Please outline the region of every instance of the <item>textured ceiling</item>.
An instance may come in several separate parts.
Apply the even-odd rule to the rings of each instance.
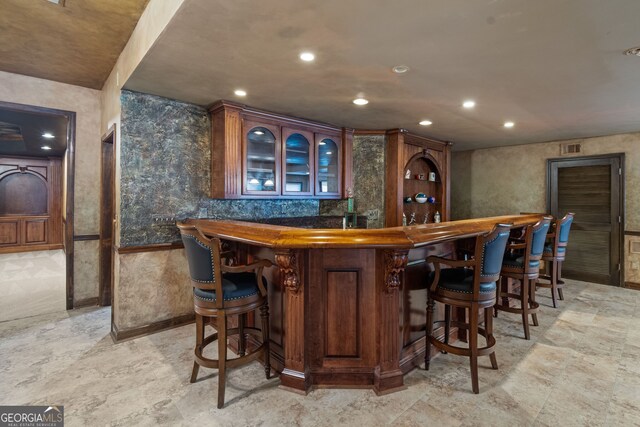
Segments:
[[[0,8],[0,70],[97,89],[101,89],[104,83],[131,34],[148,0],[66,0],[64,7],[42,0],[1,0]]]
[[[402,0],[398,1],[370,0],[335,1],[287,0],[260,2],[245,0],[187,0],[125,85],[129,89],[205,105],[220,99],[237,100],[251,106],[361,129],[384,129],[402,127],[423,135],[453,141],[456,150],[603,135],[640,130],[640,57],[622,55],[623,50],[640,44],[640,0],[450,0],[446,1]],[[316,52],[315,63],[304,63],[297,58],[302,49]],[[406,75],[395,75],[390,68],[401,63],[412,68]],[[371,101],[362,108],[350,103],[360,93]],[[460,103],[469,97],[477,102],[475,110],[463,110]],[[236,87],[248,91],[247,98],[233,97]],[[516,122],[514,129],[505,129],[502,125],[507,119]],[[424,118],[434,121],[428,128],[416,124]]]
[[[67,127],[68,121],[66,117],[62,115],[21,111],[0,107],[0,155],[39,157],[49,157],[64,156],[67,144]],[[45,138],[41,136],[45,133],[51,133],[55,138]],[[42,150],[41,146],[50,146],[52,150]],[[17,133],[7,132],[11,129],[16,129]]]

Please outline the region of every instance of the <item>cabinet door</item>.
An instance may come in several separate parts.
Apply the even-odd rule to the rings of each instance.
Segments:
[[[293,195],[308,196],[314,194],[314,150],[314,140],[311,132],[292,129],[290,128],[283,128],[282,135],[283,140],[282,163],[282,186],[282,195]]]
[[[340,196],[341,192],[342,179],[341,175],[342,167],[342,154],[341,137],[338,135],[330,135],[316,134],[316,179],[315,192],[316,196],[329,196],[333,197]]]
[[[280,195],[280,159],[281,149],[280,130],[279,126],[246,120],[243,124],[243,194],[250,195]]]

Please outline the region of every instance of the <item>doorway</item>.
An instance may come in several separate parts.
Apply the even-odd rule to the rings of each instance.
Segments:
[[[575,213],[568,244],[568,253],[563,265],[562,277],[621,287],[623,275],[622,269],[624,209],[624,153],[607,155],[548,160],[548,210],[555,218],[560,218],[568,212]]]
[[[114,179],[115,175],[115,126],[112,126],[106,134],[102,137],[101,150],[101,186],[100,233],[99,276],[99,305],[104,306],[108,306],[112,305],[113,285],[113,242],[115,218],[114,217],[115,208],[114,204],[115,198],[115,183]]]
[[[1,253],[6,255],[3,266],[4,278],[10,281],[14,288],[18,287],[19,276],[7,274],[9,270],[19,273],[35,275],[31,281],[41,287],[44,292],[51,292],[51,277],[58,277],[58,269],[62,270],[59,275],[64,283],[64,299],[59,309],[72,309],[74,305],[74,188],[75,166],[75,112],[0,101],[0,156],[6,156],[14,159],[4,162],[1,171],[4,183],[5,208],[22,200],[22,206],[12,206],[12,212],[3,212],[4,222]],[[21,309],[15,311],[17,316],[23,317],[57,309],[57,305],[41,304],[42,311],[28,311],[35,307],[32,294],[29,299],[10,304]],[[53,253],[63,247],[64,253]],[[47,188],[45,201],[45,192],[36,190]],[[44,276],[51,272],[49,279]]]

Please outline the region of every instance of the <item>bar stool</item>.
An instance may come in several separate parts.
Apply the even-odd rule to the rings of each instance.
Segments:
[[[494,307],[496,318],[498,311],[503,311],[521,314],[524,330],[525,339],[530,340],[529,315],[532,316],[534,326],[538,326],[537,314],[539,305],[535,300],[535,284],[539,276],[540,262],[545,244],[546,237],[552,217],[547,216],[534,225],[525,226],[524,238],[509,242],[502,264],[501,275],[501,289],[498,293],[496,303]],[[520,294],[510,293],[508,289],[508,278],[520,281]],[[513,307],[509,306],[510,298],[520,300],[520,307]]]
[[[269,320],[266,286],[266,280],[262,275],[263,268],[273,265],[269,260],[260,260],[247,265],[239,266],[224,265],[221,259],[230,255],[220,251],[220,240],[216,238],[209,239],[192,225],[187,223],[179,223],[179,227],[184,245],[194,292],[194,302],[196,322],[196,335],[195,358],[190,382],[195,383],[200,366],[218,369],[218,398],[217,407],[222,408],[224,404],[226,369],[243,365],[264,356],[266,379],[270,378]],[[239,335],[239,358],[227,359],[227,337],[235,334]],[[246,314],[259,308],[262,330],[246,326]],[[250,353],[246,355],[246,333],[250,334],[262,339],[260,346]],[[218,340],[218,359],[211,359],[203,356],[204,347]],[[227,316],[238,315],[238,328],[227,329]],[[212,323],[218,332],[205,337],[205,323]]]
[[[445,352],[469,357],[473,392],[479,394],[477,357],[489,355],[493,369],[498,369],[494,348],[496,343],[492,330],[492,310],[496,297],[496,283],[500,274],[500,270],[511,225],[498,223],[490,233],[476,237],[474,256],[469,260],[453,260],[432,256],[428,257],[426,261],[434,264],[435,271],[430,274],[431,285],[428,291],[426,336],[425,369],[429,370],[431,354],[431,345]],[[456,326],[461,329],[469,330],[469,348],[453,346],[449,344],[449,333],[451,325]],[[459,307],[469,311],[469,323],[451,320],[451,306]],[[434,322],[435,301],[445,304],[445,320]],[[445,334],[443,342],[433,335],[434,324],[445,324]],[[485,328],[479,327],[479,309],[484,309]],[[478,348],[478,334],[484,335],[487,343],[486,347]],[[441,269],[441,263],[455,268]]]
[[[537,287],[550,288],[552,296],[553,307],[557,308],[556,296],[556,292],[560,300],[564,300],[563,291],[564,283],[561,279],[561,271],[562,263],[565,259],[570,229],[574,218],[574,213],[567,213],[563,218],[558,221],[554,221],[550,231],[547,235],[547,240],[552,240],[545,245],[542,260],[548,263],[549,267],[549,275],[540,275],[539,279],[547,281],[542,283],[538,280]]]

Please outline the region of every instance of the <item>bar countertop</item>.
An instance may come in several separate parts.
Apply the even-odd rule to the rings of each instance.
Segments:
[[[475,236],[488,232],[498,223],[512,224],[516,227],[536,223],[543,215],[531,214],[528,215],[510,215],[434,223],[376,229],[308,229],[230,220],[190,219],[178,224],[178,226],[193,225],[206,235],[253,245],[277,249],[283,248],[292,249],[321,248],[384,248],[407,249],[417,248],[422,246]]]

